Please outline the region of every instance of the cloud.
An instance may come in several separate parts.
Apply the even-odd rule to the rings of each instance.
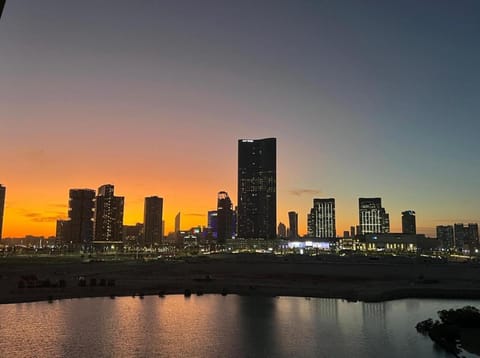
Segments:
[[[200,217],[205,217],[206,215],[207,214],[195,213],[186,213],[182,215],[185,216]]]
[[[299,188],[301,189],[293,189],[289,191],[292,195],[296,196],[311,195],[309,196],[319,195],[322,193],[321,190],[311,189],[303,188]]]
[[[30,221],[41,223],[55,222],[63,217],[65,217],[65,214],[60,212],[56,213],[48,213],[48,215],[32,212],[28,212],[30,213],[24,213],[24,216],[30,219]]]

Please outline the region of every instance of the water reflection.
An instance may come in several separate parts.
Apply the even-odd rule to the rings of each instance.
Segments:
[[[353,303],[332,299],[278,298],[204,295],[187,298],[176,295],[163,298],[153,296],[143,299],[127,297],[114,299],[102,298],[57,301],[52,304],[42,303],[0,305],[0,357],[246,357],[362,357],[381,356],[398,357],[411,356],[434,357],[447,355],[436,350],[430,341],[416,333],[414,326],[419,320],[434,316],[437,310],[476,303],[471,301],[403,300],[381,303]]]

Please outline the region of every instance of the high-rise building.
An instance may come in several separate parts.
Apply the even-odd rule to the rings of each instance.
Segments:
[[[315,198],[313,201],[313,206],[309,213],[307,217],[308,234],[310,237],[321,238],[336,238],[336,227],[335,204],[335,198],[320,199],[322,198]]]
[[[227,192],[223,191],[219,191],[217,199],[217,225],[218,229],[217,238],[219,242],[224,242],[228,239],[231,239],[234,232],[234,215],[233,206]]]
[[[454,244],[454,230],[453,226],[449,225],[447,226],[437,226],[436,228],[436,232],[437,238],[441,244],[442,248],[446,250],[450,250],[454,249],[455,245]]]
[[[142,246],[151,247],[161,244],[163,239],[162,235],[163,231],[163,198],[155,196],[145,198],[144,213],[144,232]]]
[[[0,184],[0,240],[2,239],[3,225],[4,211],[6,192],[6,187]]]
[[[174,226],[176,234],[177,233],[181,231],[181,214],[179,211],[175,217],[175,221]]]
[[[405,234],[416,234],[416,220],[415,211],[409,210],[402,212],[402,233]]]
[[[63,231],[63,244],[75,247],[82,247],[84,250],[89,249],[94,238],[94,223],[95,191],[90,189],[71,189],[69,192],[69,205],[68,218],[69,216],[68,230]]]
[[[355,236],[356,231],[355,230],[355,226],[351,226],[350,229],[350,237],[354,238]]]
[[[290,239],[294,240],[298,238],[298,213],[294,211],[290,211],[289,213],[288,211],[289,223],[289,239]]]
[[[356,232],[359,234],[378,233],[388,233],[390,230],[389,215],[382,206],[381,202],[381,198],[359,198],[359,226],[360,232]]]
[[[286,225],[280,222],[278,226],[277,235],[280,238],[286,238],[287,236],[287,230]]]
[[[123,228],[123,233],[124,243],[128,246],[132,248],[137,246],[138,245],[144,245],[143,234],[144,229],[144,225],[142,223],[138,223],[134,225],[124,225]]]
[[[243,238],[259,238],[272,239],[276,237],[276,138],[266,138],[268,139],[250,140],[238,140],[238,218],[238,237]]]
[[[462,251],[464,247],[468,244],[468,227],[465,227],[463,223],[457,223],[453,225],[455,226],[454,227],[455,247],[457,250]]]
[[[216,239],[218,236],[218,214],[216,210],[210,210],[212,211],[208,211],[208,223],[207,227],[211,230],[211,234],[214,239]]]
[[[104,247],[123,244],[123,225],[124,203],[124,197],[114,196],[114,186],[110,184],[106,184],[99,187],[95,202],[95,235],[94,244]]]
[[[70,222],[69,220],[57,220],[56,223],[55,247],[61,247],[66,244],[68,243]],[[92,231],[93,233],[93,228]]]
[[[469,224],[468,225],[468,231],[469,241],[472,247],[478,247],[479,243],[479,234],[478,223],[471,223]]]

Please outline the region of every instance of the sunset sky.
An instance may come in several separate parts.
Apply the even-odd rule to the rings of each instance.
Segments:
[[[163,196],[166,232],[173,230],[174,215],[182,211],[182,228],[207,224],[207,211],[215,209],[217,191],[226,190],[237,205],[237,139],[277,137],[277,172],[278,220],[288,225],[287,211],[299,211],[300,234],[306,232],[306,217],[314,197],[335,197],[338,235],[358,223],[358,197],[380,196],[390,216],[392,232],[401,231],[401,210],[414,209],[417,214],[417,231],[433,235],[435,225],[480,221],[480,0],[407,0],[397,1],[319,0],[315,1],[105,0],[76,1],[56,0],[7,0],[0,26],[0,183],[8,187],[3,236],[54,235],[56,218],[66,218],[69,188],[97,188],[102,184],[113,183],[117,194],[125,197],[125,224],[143,223],[143,202],[145,196]]]

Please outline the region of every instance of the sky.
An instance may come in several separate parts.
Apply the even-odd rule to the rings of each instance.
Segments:
[[[164,217],[167,232],[173,229],[175,213],[182,212],[182,228],[207,224],[207,211],[216,208],[217,191],[226,190],[237,203],[237,139],[277,137],[277,220],[288,224],[287,211],[298,211],[300,234],[306,233],[306,218],[314,197],[335,197],[338,235],[358,223],[358,197],[379,197],[390,216],[392,232],[401,232],[401,210],[416,210],[418,232],[434,235],[434,226],[459,222],[480,222],[479,158],[480,112],[480,2],[476,0],[363,0],[268,0],[256,1],[167,0],[7,1],[0,23],[0,183],[7,187],[3,237],[55,234],[55,220],[67,217],[69,188],[98,188],[101,184],[114,183],[116,194],[125,196],[125,225],[143,221],[143,198],[154,195],[164,197]]]

